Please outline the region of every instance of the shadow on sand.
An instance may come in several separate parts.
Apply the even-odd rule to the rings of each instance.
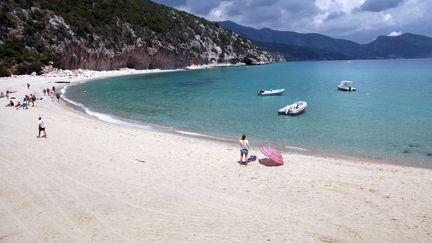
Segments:
[[[280,166],[282,165],[275,162],[274,161],[267,158],[262,158],[264,159],[259,159],[259,163],[265,166]]]

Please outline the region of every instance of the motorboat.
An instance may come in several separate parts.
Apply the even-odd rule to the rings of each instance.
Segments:
[[[338,90],[351,92],[352,91],[356,91],[356,88],[352,86],[352,81],[348,81],[344,80],[346,81],[341,81],[341,83],[337,86]]]
[[[278,114],[283,115],[289,115],[294,116],[298,115],[302,113],[306,110],[307,106],[307,102],[305,101],[296,101],[295,103],[288,105],[278,110]]]
[[[259,95],[264,96],[279,95],[281,94],[286,90],[284,89],[271,89],[269,90],[260,90],[256,93]]]

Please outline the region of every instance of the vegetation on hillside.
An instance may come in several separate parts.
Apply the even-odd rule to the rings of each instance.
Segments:
[[[40,68],[42,64],[46,64],[51,61],[56,62],[56,57],[55,53],[48,49],[39,39],[39,33],[44,29],[43,21],[35,21],[35,19],[41,18],[41,13],[38,11],[30,12],[26,18],[19,19],[16,17],[23,17],[20,15],[14,16],[13,8],[20,2],[8,1],[0,3],[0,29],[2,34],[0,36],[0,76],[6,76],[10,75],[9,67],[13,67],[13,72],[17,74],[27,74],[33,72],[40,72]]]
[[[0,5],[0,75],[8,70],[18,74],[40,71],[40,67],[51,61],[60,68],[56,50],[61,43],[73,40],[80,40],[87,48],[112,50],[114,52],[120,52],[128,45],[134,44],[138,39],[145,43],[159,41],[169,46],[199,53],[205,51],[199,47],[187,48],[189,44],[199,35],[201,39],[210,39],[221,48],[223,52],[227,51],[227,47],[232,44],[235,52],[246,52],[255,46],[249,41],[228,30],[222,29],[216,24],[190,14],[145,0],[77,0],[73,1],[55,0],[1,0]]]

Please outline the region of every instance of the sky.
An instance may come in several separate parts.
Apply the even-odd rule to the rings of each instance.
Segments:
[[[432,38],[432,0],[221,0],[155,0],[155,1],[205,18],[212,21],[221,21],[230,20],[239,24],[260,29],[266,27],[277,30],[295,31],[302,33],[320,33],[336,38],[341,38],[363,43],[372,42],[377,36],[384,35],[396,36],[405,33],[410,33],[426,35]]]

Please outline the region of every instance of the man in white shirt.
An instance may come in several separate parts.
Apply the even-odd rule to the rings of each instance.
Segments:
[[[39,133],[38,138],[42,137],[40,136],[42,131],[43,131],[43,134],[45,135],[41,136],[47,138],[46,132],[45,129],[45,124],[41,117],[39,117],[38,120],[39,120],[38,124],[40,125],[38,125]]]

